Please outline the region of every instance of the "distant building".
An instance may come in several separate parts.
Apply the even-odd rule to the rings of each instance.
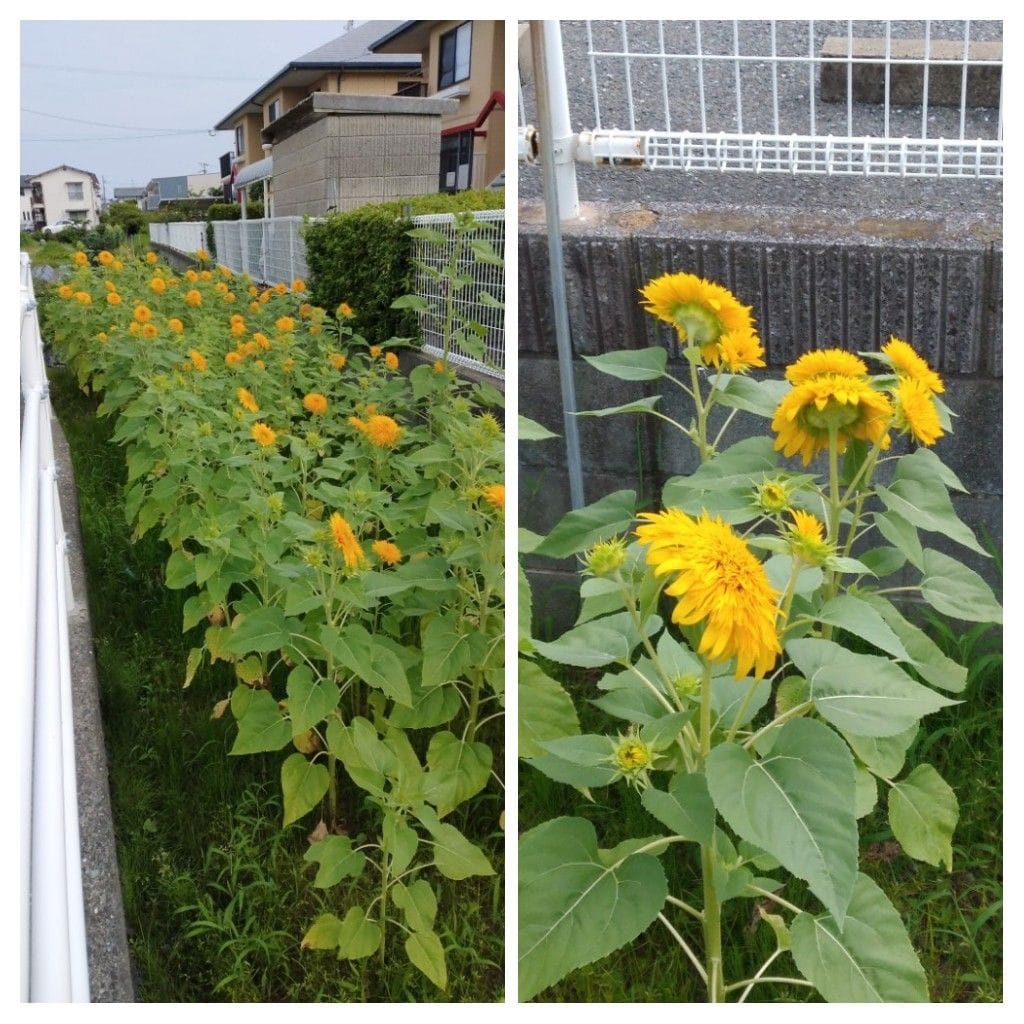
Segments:
[[[34,229],[33,216],[33,206],[32,202],[33,188],[31,177],[26,175],[20,175],[21,231],[30,231]]]
[[[192,197],[206,197],[211,188],[219,188],[221,183],[220,175],[216,173],[209,173],[156,178],[152,179],[145,188],[145,200],[143,208],[147,210],[155,210],[168,200],[183,200]]]
[[[100,183],[96,174],[67,165],[61,165],[35,175],[26,176],[31,186],[30,202],[32,227],[38,228],[61,221],[69,221],[91,227],[98,224],[101,206]],[[25,188],[23,179],[22,192],[24,197]]]
[[[123,187],[119,188],[115,187],[113,193],[113,201],[118,202],[133,201],[141,208],[145,208],[145,201],[147,196],[147,192],[146,188],[138,187]]]

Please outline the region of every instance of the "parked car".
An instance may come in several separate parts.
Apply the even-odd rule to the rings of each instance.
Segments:
[[[56,234],[67,228],[75,228],[83,226],[69,220],[60,220],[51,225],[49,223],[42,228],[43,235]]]

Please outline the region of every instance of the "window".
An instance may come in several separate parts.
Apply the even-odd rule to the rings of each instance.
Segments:
[[[471,40],[472,22],[467,22],[441,36],[439,43],[439,68],[438,89],[440,90],[469,78],[470,70]]]
[[[439,191],[452,193],[469,188],[471,183],[473,140],[473,130],[441,137]]]
[[[76,182],[66,182],[67,196],[69,201],[84,201],[84,195],[83,182],[80,181]]]
[[[281,103],[279,99],[275,99],[269,104],[268,111],[268,117],[267,124],[273,123],[276,120],[281,116]]]
[[[240,124],[235,127],[235,152],[236,158],[241,158],[245,156],[244,143],[244,126]]]
[[[395,96],[406,96],[421,97],[425,95],[425,84],[421,82],[411,81],[398,81]]]

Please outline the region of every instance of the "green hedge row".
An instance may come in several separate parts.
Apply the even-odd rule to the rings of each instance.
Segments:
[[[415,337],[418,333],[415,313],[410,310],[394,310],[390,308],[393,297],[411,292],[413,268],[410,261],[412,244],[407,235],[410,225],[409,218],[417,215],[503,208],[504,190],[469,190],[453,194],[433,194],[366,206],[350,211],[330,214],[325,221],[307,224],[304,230],[307,263],[310,270],[311,301],[333,313],[341,302],[349,303],[355,314],[351,323],[356,332],[375,344],[394,336]]]

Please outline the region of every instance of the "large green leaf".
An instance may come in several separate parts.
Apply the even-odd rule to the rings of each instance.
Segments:
[[[668,353],[665,348],[657,346],[638,350],[615,351],[596,356],[583,356],[584,360],[599,371],[622,380],[633,381],[646,381],[657,380],[664,376]]]
[[[813,983],[826,1001],[851,1003],[872,1002],[900,1003],[929,1001],[927,979],[898,913],[878,886],[867,876],[858,874],[851,901],[842,927],[829,915],[814,917],[806,912],[798,915],[791,924],[792,955],[802,975]]]
[[[710,845],[714,833],[715,821],[715,809],[709,793],[705,777],[699,773],[681,773],[673,778],[666,793],[652,786],[643,791],[641,801],[645,809],[673,832],[704,845]]]
[[[894,512],[874,512],[874,523],[883,537],[906,556],[909,561],[919,569],[923,569],[923,551],[917,528],[898,514]]]
[[[889,794],[889,821],[895,838],[909,855],[934,866],[946,865],[947,870],[952,871],[952,838],[959,816],[959,808],[955,793],[930,764],[920,764],[906,778],[894,784]]]
[[[916,722],[907,729],[892,736],[884,737],[865,737],[843,731],[843,735],[856,755],[873,773],[887,780],[893,779],[902,769],[908,749],[913,742],[919,730],[919,726]]]
[[[895,475],[896,479],[911,479],[924,483],[930,483],[936,479],[940,481],[948,488],[967,493],[967,489],[952,470],[944,464],[932,449],[919,446],[915,451],[898,459]]]
[[[746,726],[767,703],[771,694],[771,684],[766,678],[758,681],[750,677],[737,680],[731,674],[712,677],[711,704],[716,726],[727,730],[735,724],[739,727]],[[751,688],[755,689],[753,695],[747,702],[747,696]],[[742,709],[743,713],[738,722],[736,720]]]
[[[381,929],[376,922],[368,918],[361,907],[354,906],[349,909],[338,931],[338,959],[361,959],[371,956],[379,948],[382,937]]]
[[[815,618],[822,623],[836,626],[864,640],[883,651],[902,661],[910,661],[910,656],[899,638],[874,607],[854,595],[846,592],[828,601],[815,614]]]
[[[392,889],[392,899],[395,905],[403,910],[407,924],[414,931],[430,931],[433,927],[437,911],[437,898],[431,886],[426,880],[421,878],[407,885],[400,881],[396,882]]]
[[[435,806],[439,816],[443,817],[466,800],[482,790],[488,781],[493,757],[492,752],[486,744],[479,742],[468,742],[447,731],[442,731],[434,734],[431,738],[427,753],[427,762],[430,768],[426,781],[425,798]]]
[[[283,609],[277,606],[258,608],[244,616],[235,628],[230,630],[222,648],[226,653],[237,654],[246,654],[252,652],[264,653],[276,650],[286,645],[290,640],[290,628]]]
[[[923,717],[955,702],[914,681],[888,658],[856,654],[829,640],[810,638],[786,643],[786,651],[807,680],[812,698],[819,713],[838,728],[862,736],[892,736],[909,728]]]
[[[414,931],[405,939],[405,948],[410,961],[415,966],[442,991],[447,988],[447,973],[444,949],[438,936],[432,931]]]
[[[609,954],[637,937],[654,921],[664,905],[668,890],[664,871],[655,856],[637,853],[609,866],[601,862],[594,825],[582,819],[562,817],[546,822],[521,836],[519,850],[519,995],[522,1000],[529,1000],[573,970]]]
[[[641,641],[633,621],[627,611],[582,624],[566,632],[557,640],[549,642],[534,641],[534,648],[543,656],[558,663],[580,667],[601,667],[611,663],[628,661],[633,650]],[[653,635],[661,627],[661,620],[656,616],[652,616],[645,625],[645,635]]]
[[[242,689],[240,695],[246,698],[232,703],[233,712],[244,703],[246,709],[239,717],[239,731],[230,752],[233,756],[279,750],[286,746],[292,738],[291,724],[282,714],[277,703],[267,690],[250,690]]]
[[[459,630],[459,619],[453,615],[444,615],[431,620],[423,630],[422,637],[423,664],[422,669],[422,686],[427,687],[439,686],[451,681],[457,681],[473,663],[473,637],[479,635]]]
[[[318,804],[328,790],[330,777],[327,768],[320,764],[306,759],[302,754],[296,753],[288,757],[282,765],[281,775],[284,809],[283,826],[287,826],[306,814]]]
[[[933,608],[952,617],[968,621],[1002,623],[1002,609],[996,600],[990,588],[979,575],[951,557],[932,549],[924,549],[923,577],[920,585],[923,597]]]
[[[474,875],[489,876],[494,874],[493,868],[482,851],[468,840],[455,826],[441,822],[436,814],[428,806],[422,806],[416,809],[417,816],[431,835],[433,842],[434,862],[441,874],[454,880],[460,880]]]
[[[404,666],[393,650],[359,624],[352,624],[339,631],[325,625],[320,630],[320,643],[350,671],[370,685],[381,690],[397,703],[410,708],[413,701]]]
[[[287,679],[288,710],[293,736],[297,736],[305,732],[323,720],[338,705],[339,693],[337,685],[330,679],[314,679],[312,672],[308,666],[300,665],[292,669]]]
[[[749,412],[770,419],[781,401],[792,387],[786,380],[756,379],[740,375],[721,374],[720,387],[715,393],[715,399],[719,404]]]
[[[313,885],[319,888],[329,888],[347,877],[359,878],[366,864],[366,857],[362,852],[353,848],[352,840],[346,836],[330,835],[312,844],[306,851],[303,858],[306,863],[317,863],[319,867]]]
[[[517,436],[519,441],[540,441],[560,436],[545,428],[542,424],[520,414],[518,417],[518,429]]]
[[[576,415],[580,417],[605,417],[617,415],[651,412],[660,401],[662,396],[656,395],[635,400],[618,406],[592,410],[579,411]]]
[[[873,607],[896,634],[913,660],[915,669],[928,684],[957,694],[965,688],[969,670],[944,654],[940,647],[922,630],[903,617],[886,597],[870,593],[860,593],[859,598]]]
[[[955,511],[945,486],[941,480],[935,477],[921,479],[899,478],[888,488],[881,486],[876,487],[877,494],[886,507],[920,529],[941,534],[980,554],[987,555],[986,551],[978,542],[972,530],[961,521]]]
[[[736,743],[723,744],[713,749],[706,763],[707,784],[716,807],[734,831],[778,859],[790,872],[804,879],[837,920],[843,921],[857,872],[858,842],[855,814],[855,777],[853,757],[845,743],[826,725],[812,719],[796,719],[780,727],[769,757],[756,759]]]
[[[521,758],[529,758],[541,755],[544,751],[539,744],[546,740],[579,733],[579,723],[572,699],[560,684],[546,674],[533,662],[521,658],[519,665],[518,751]]]
[[[636,493],[630,490],[623,490],[612,493],[581,509],[569,512],[559,521],[542,542],[533,549],[533,553],[554,558],[564,558],[587,549],[597,542],[625,532],[631,527],[635,515]]]

